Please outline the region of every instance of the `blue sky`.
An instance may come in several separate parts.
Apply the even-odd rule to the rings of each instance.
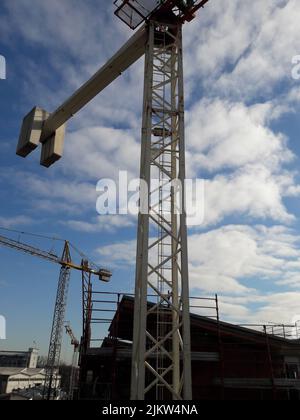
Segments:
[[[188,175],[205,179],[205,217],[202,225],[189,229],[190,269],[192,294],[204,296],[220,295],[222,318],[235,322],[290,322],[300,311],[300,257],[299,253],[300,237],[299,208],[300,187],[299,164],[299,135],[300,81],[292,78],[292,57],[300,55],[299,38],[300,4],[295,0],[211,0],[194,21],[184,28]],[[0,54],[7,59],[7,80],[0,80],[0,189],[1,193],[0,226],[69,239],[94,260],[112,269],[114,274],[111,285],[99,286],[104,290],[131,292],[134,286],[136,221],[134,217],[106,216],[98,217],[96,211],[96,182],[103,177],[117,179],[119,170],[127,170],[131,177],[137,177],[139,168],[140,136],[143,73],[143,59],[139,61],[68,124],[64,158],[48,171],[39,166],[39,152],[24,160],[15,156],[16,143],[22,118],[35,104],[52,111],[103,64],[131,36],[131,31],[114,16],[112,1],[81,0],[2,0],[0,7]],[[44,354],[47,347],[59,267],[1,247],[0,258],[0,313],[6,317],[8,326],[8,339],[0,344],[1,348],[27,348],[35,340]],[[80,336],[80,275],[73,272],[67,317],[73,325],[76,334]],[[40,241],[25,236],[21,239],[50,250],[51,241]],[[69,346],[65,338],[63,357],[67,357]]]

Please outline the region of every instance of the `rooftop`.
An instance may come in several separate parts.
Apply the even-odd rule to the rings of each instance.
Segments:
[[[39,374],[43,374],[45,373],[44,369],[38,368],[34,369],[22,368],[1,367],[0,368],[0,376],[13,376],[15,375],[22,374],[30,377]]]
[[[267,334],[263,330],[259,331],[258,329],[258,325],[253,328],[249,328],[233,324],[193,313],[191,313],[191,332],[192,336],[196,334],[199,327],[203,327],[207,330],[212,331],[221,331],[223,335],[233,336],[250,340],[257,342],[264,342],[267,336],[273,345],[282,347],[289,346],[300,347],[300,339],[293,339],[285,338],[282,336],[270,333],[271,330],[267,329]],[[118,321],[117,332],[118,330],[118,338],[125,340],[132,341],[133,310],[134,304],[134,298],[131,296],[124,295],[120,303],[119,308],[112,321],[110,327],[111,335],[116,327],[115,323]],[[153,319],[149,316],[150,329],[155,326],[155,313]],[[148,301],[148,306],[149,308],[155,304]],[[166,308],[166,315],[168,312],[168,308]]]

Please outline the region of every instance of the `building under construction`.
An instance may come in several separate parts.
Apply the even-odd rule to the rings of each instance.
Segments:
[[[191,298],[192,305],[191,324],[192,370],[193,400],[300,400],[300,342],[295,331],[291,334],[291,326],[279,325],[260,325],[239,326],[219,321],[218,297],[212,299],[206,298]],[[79,399],[114,400],[128,400],[130,396],[130,382],[133,330],[134,296],[96,292],[91,295],[89,322],[87,328],[90,341],[81,355],[80,364],[80,381],[77,393]],[[148,400],[170,399],[171,395],[167,393],[165,389],[153,388],[152,394],[148,394]],[[158,327],[156,313],[148,321],[148,329],[154,332]],[[164,323],[170,322],[171,312],[166,304]],[[93,334],[106,331],[104,325],[108,325],[108,333],[101,338]],[[149,297],[148,310],[154,305]],[[150,374],[146,380],[147,385],[151,380]],[[162,391],[164,395],[155,395]],[[155,357],[161,357],[159,353]]]

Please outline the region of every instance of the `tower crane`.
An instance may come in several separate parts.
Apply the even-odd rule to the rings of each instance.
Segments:
[[[143,400],[147,397],[157,399],[192,400],[192,392],[188,262],[185,183],[186,173],[185,158],[183,48],[182,37],[183,24],[194,19],[197,11],[204,7],[210,0],[114,0],[116,16],[134,30],[142,25],[122,48],[89,80],[51,114],[36,106],[24,119],[17,149],[18,156],[25,157],[41,143],[41,165],[49,167],[62,157],[66,122],[141,57],[145,55],[143,116],[142,125],[140,179],[147,184],[147,197],[141,197],[138,222],[132,364],[131,389],[131,400]],[[156,295],[156,304],[149,310],[147,303],[147,294]],[[151,328],[148,321],[155,315],[157,320],[157,328]],[[152,179],[160,180],[159,189]]]
[[[74,348],[72,359],[72,363],[71,370],[69,388],[68,398],[69,400],[73,400],[74,395],[74,391],[76,382],[76,378],[78,366],[78,361],[80,344],[78,339],[75,336],[71,327],[69,323],[68,322],[65,326],[66,332],[69,336],[71,339],[71,344]]]
[[[45,251],[24,243],[0,235],[0,245],[11,248],[18,251],[61,265],[56,298],[49,348],[46,371],[44,390],[44,399],[51,399],[52,395],[52,389],[56,370],[58,369],[60,360],[63,326],[64,322],[68,291],[70,279],[70,274],[72,269],[87,273],[98,277],[100,281],[107,282],[110,280],[112,273],[104,268],[99,268],[88,262],[84,261],[79,265],[73,262],[70,253],[70,243],[66,240],[61,258],[50,252]]]

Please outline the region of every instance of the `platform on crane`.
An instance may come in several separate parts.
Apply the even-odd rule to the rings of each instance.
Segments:
[[[186,21],[191,21],[194,17],[197,10],[205,5],[209,0],[115,0],[114,3],[117,9],[114,13],[132,29],[136,29],[138,26],[152,17],[157,16],[170,17],[182,23]]]

